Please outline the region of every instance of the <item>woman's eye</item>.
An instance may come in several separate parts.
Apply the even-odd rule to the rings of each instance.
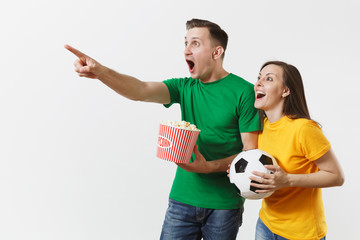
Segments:
[[[194,42],[194,46],[199,46],[199,42]]]
[[[265,80],[270,81],[274,80],[270,77],[269,77]]]

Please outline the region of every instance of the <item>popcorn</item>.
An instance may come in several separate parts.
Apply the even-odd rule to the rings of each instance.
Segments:
[[[196,125],[192,124],[188,123],[190,122],[182,121],[171,120],[169,121],[161,121],[160,124],[166,125],[168,126],[175,127],[187,130],[195,131],[199,131],[201,130],[197,129]]]
[[[157,157],[164,160],[177,163],[188,163],[190,160],[193,153],[193,150],[200,132],[200,130],[196,128],[196,126],[185,121],[160,121],[159,132],[157,146]]]

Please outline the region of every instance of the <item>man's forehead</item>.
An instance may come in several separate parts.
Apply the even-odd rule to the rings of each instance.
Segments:
[[[209,37],[209,31],[208,29],[203,27],[199,28],[196,27],[196,28],[189,29],[185,37],[185,39],[189,40],[192,39],[198,39],[202,40]]]

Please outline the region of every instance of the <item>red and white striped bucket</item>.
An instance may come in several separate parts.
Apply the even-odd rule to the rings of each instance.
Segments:
[[[172,162],[181,163],[188,163],[192,155],[194,147],[200,131],[198,130],[189,130],[176,127],[168,126],[169,125],[160,124],[159,134],[158,138],[157,147],[157,156],[158,158]]]

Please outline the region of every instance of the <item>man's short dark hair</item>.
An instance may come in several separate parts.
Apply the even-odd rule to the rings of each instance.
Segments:
[[[225,53],[228,41],[228,36],[226,32],[218,25],[214,23],[207,20],[197,19],[192,19],[186,22],[186,29],[189,30],[193,28],[206,28],[210,31],[210,35],[216,43],[223,47]]]

